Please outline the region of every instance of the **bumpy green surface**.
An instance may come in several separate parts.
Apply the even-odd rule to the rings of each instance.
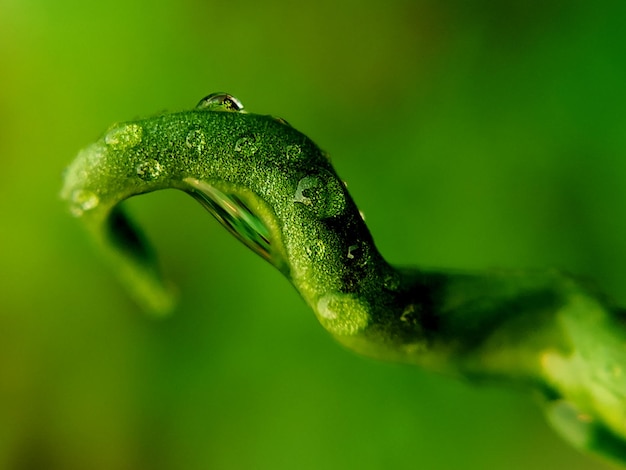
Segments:
[[[152,311],[163,314],[172,308],[173,296],[159,273],[155,255],[117,204],[132,196],[166,188],[176,188],[191,194],[244,243],[279,269],[293,284],[327,330],[343,344],[359,353],[381,359],[412,363],[439,372],[479,381],[498,381],[526,387],[544,397],[548,418],[567,440],[579,447],[626,463],[626,315],[581,282],[555,272],[494,271],[479,273],[435,272],[389,266],[379,254],[357,208],[326,156],[312,141],[279,118],[245,113],[237,99],[224,94],[210,95],[194,110],[115,125],[104,137],[81,152],[67,171],[62,196],[76,215],[111,256],[134,295]]]

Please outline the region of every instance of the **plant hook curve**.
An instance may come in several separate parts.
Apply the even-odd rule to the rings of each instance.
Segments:
[[[492,380],[520,385],[541,393],[549,421],[574,446],[626,463],[626,315],[584,283],[554,271],[534,272],[492,270],[473,273],[390,266],[381,256],[356,206],[326,155],[310,139],[279,118],[247,113],[239,100],[227,93],[214,93],[201,100],[195,109],[114,125],[103,137],[80,152],[67,170],[61,195],[71,210],[110,256],[133,295],[151,311],[162,314],[173,307],[173,293],[160,274],[154,252],[119,205],[129,197],[172,187],[192,195],[244,244],[271,263],[289,279],[323,325],[339,342],[359,353],[380,359],[404,362],[471,380]]]

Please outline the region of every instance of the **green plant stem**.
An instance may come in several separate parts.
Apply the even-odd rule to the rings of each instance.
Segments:
[[[201,108],[117,125],[99,140],[81,152],[67,171],[62,196],[111,258],[131,291],[151,312],[164,313],[173,307],[173,296],[160,275],[155,254],[118,205],[128,197],[171,187],[190,193],[247,246],[273,264],[290,280],[325,328],[345,346],[369,357],[415,364],[428,369],[476,381],[497,381],[528,388],[543,395],[549,420],[574,445],[626,463],[626,334],[624,310],[614,307],[584,283],[556,272],[486,271],[479,274],[391,267],[379,254],[357,208],[326,156],[311,140],[279,119],[243,112],[240,103],[227,95],[216,95],[201,102]]]

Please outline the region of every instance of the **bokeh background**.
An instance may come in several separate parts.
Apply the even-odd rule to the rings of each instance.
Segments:
[[[328,151],[364,214],[380,249],[393,263],[464,269],[495,267],[555,267],[594,278],[613,297],[626,304],[626,251],[626,3],[619,1],[502,0],[290,2],[282,0],[182,1],[112,0],[100,4],[75,0],[0,0],[0,469],[400,469],[604,469],[605,464],[573,451],[550,430],[532,398],[510,390],[474,387],[410,367],[375,362],[347,352],[329,337],[284,278],[234,239],[191,198],[170,190],[130,200],[128,206],[158,248],[167,274],[180,287],[180,304],[174,316],[159,322],[144,316],[59,199],[62,171],[82,147],[99,137],[112,122],[189,108],[210,91],[228,91],[241,99],[249,111],[282,116]]]

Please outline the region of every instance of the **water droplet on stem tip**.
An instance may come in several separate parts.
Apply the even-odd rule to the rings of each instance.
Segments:
[[[202,99],[197,105],[196,108],[201,109],[205,109],[215,111],[223,111],[240,112],[244,110],[243,104],[235,96],[222,92],[218,92],[210,94]]]

